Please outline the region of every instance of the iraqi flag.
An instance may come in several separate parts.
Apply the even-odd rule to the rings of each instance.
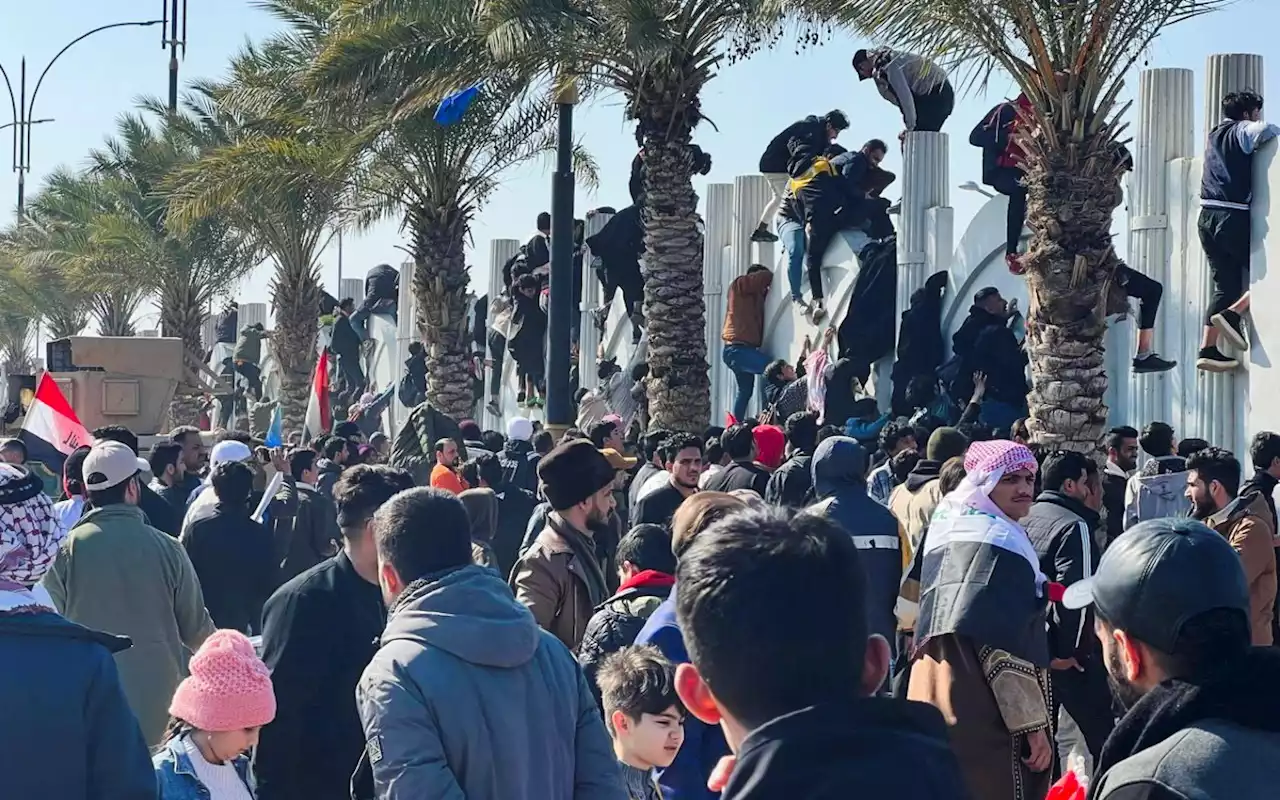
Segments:
[[[330,401],[329,396],[328,351],[325,347],[319,355],[313,376],[304,423],[302,441],[305,444],[330,431],[332,426]]]
[[[47,372],[41,377],[18,437],[26,446],[28,453],[28,460],[41,463],[60,476],[66,457],[79,447],[91,445],[93,440],[80,421],[56,383]]]

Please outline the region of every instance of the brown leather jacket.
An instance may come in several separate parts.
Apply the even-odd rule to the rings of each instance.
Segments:
[[[1249,589],[1252,642],[1256,646],[1269,646],[1273,643],[1272,622],[1277,591],[1277,569],[1274,545],[1275,527],[1265,498],[1259,494],[1247,494],[1238,498],[1207,520],[1206,524],[1225,537],[1240,556]]]
[[[583,533],[549,515],[547,525],[520,559],[513,570],[511,582],[516,598],[530,609],[539,625],[562,641],[567,647],[576,652],[595,608],[607,598],[604,576],[598,562],[594,560],[594,544],[590,533]],[[574,543],[569,537],[578,537]]]
[[[727,344],[740,343],[759,348],[763,342],[766,295],[773,281],[773,273],[766,269],[743,275],[733,280],[729,286],[727,311],[722,331],[722,341]]]

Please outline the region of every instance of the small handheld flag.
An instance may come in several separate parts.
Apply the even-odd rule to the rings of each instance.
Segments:
[[[272,448],[282,447],[284,443],[283,439],[282,424],[282,413],[278,404],[274,409],[270,425],[265,435],[264,442],[265,446]]]
[[[331,430],[331,407],[329,398],[328,349],[326,348],[320,352],[314,372],[305,416],[302,443],[306,444]]]

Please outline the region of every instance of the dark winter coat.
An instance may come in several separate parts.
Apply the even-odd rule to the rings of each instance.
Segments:
[[[316,483],[316,489],[327,498],[333,500],[333,488],[343,472],[343,466],[329,459],[322,458],[317,460],[316,465],[319,473]]]
[[[130,639],[86,629],[49,610],[35,613],[0,613],[0,663],[6,664],[6,679],[0,682],[0,705],[4,710],[3,734],[0,738],[0,770],[3,774],[3,796],[10,798],[47,798],[51,800],[157,800],[157,784],[146,742],[121,687],[113,654],[129,649]]]
[[[770,505],[799,508],[809,502],[812,494],[812,458],[810,454],[799,453],[786,460],[770,477],[765,490],[764,499]]]
[[[498,501],[498,518],[497,529],[491,542],[499,574],[505,578],[509,576],[519,556],[521,544],[525,535],[526,528],[538,502],[534,493],[508,482],[504,482],[490,488],[494,491]]]
[[[828,142],[826,121],[817,116],[811,115],[790,125],[771,139],[759,161],[759,171],[763,174],[780,174],[787,173],[790,158],[789,143],[792,139],[797,139],[806,144],[817,152],[822,152]]]
[[[341,537],[341,533],[336,521],[337,512],[333,500],[313,487],[303,484],[295,484],[296,507],[287,527],[276,526],[276,550],[281,566],[280,581],[286,581],[332,557]]]
[[[541,456],[533,450],[532,444],[528,441],[508,440],[498,458],[503,470],[503,478],[505,482],[527,491],[536,493],[538,487],[537,468]]]
[[[648,619],[663,601],[670,595],[674,580],[672,576],[649,570],[638,574],[614,595],[597,607],[587,626],[578,650],[578,658],[597,702],[601,702],[596,677],[598,669],[605,657],[625,647],[631,646]]]
[[[750,732],[739,747],[736,762],[720,800],[777,800],[782,797],[809,800],[844,800],[855,797],[903,800],[967,800],[969,796],[958,762],[949,745],[946,725],[939,711],[926,703],[870,696],[849,701],[836,700],[786,714]]]
[[[769,470],[757,463],[746,461],[734,461],[710,478],[702,488],[709,491],[729,492],[740,489],[751,489],[763,498],[771,476]]]
[[[398,302],[400,273],[397,269],[387,264],[382,264],[374,267],[367,273],[365,284],[365,302],[372,305],[378,301],[389,301],[393,303]]]
[[[889,642],[894,642],[897,626],[895,609],[904,568],[903,528],[888,509],[869,496],[866,488],[867,450],[849,437],[830,437],[819,445],[812,462],[814,489],[818,502],[809,509],[838,523],[853,539],[860,552],[861,562],[866,573],[868,614],[871,632],[881,634]]]
[[[219,503],[212,515],[195,520],[186,528],[181,539],[201,584],[207,609],[216,627],[256,633],[261,630],[262,606],[278,585],[279,565],[271,535],[263,525],[251,519],[249,508],[231,508]]]
[[[987,374],[986,398],[1015,405],[1026,402],[1028,386],[1025,374],[1027,357],[1004,318],[990,313],[977,306],[973,306],[964,322],[953,336],[953,353],[963,361],[958,383],[964,386],[952,386],[952,396],[964,403],[972,392],[972,373],[981,371]]]
[[[1103,506],[1106,512],[1104,527],[1107,545],[1114,541],[1124,530],[1125,495],[1128,478],[1119,468],[1108,463],[1104,469],[1101,478],[1103,493]]]
[[[215,343],[235,344],[239,333],[238,318],[238,309],[230,308],[220,314],[215,325]]]
[[[1068,586],[1090,577],[1096,572],[1101,552],[1098,542],[1099,515],[1079,501],[1056,491],[1044,491],[1036,498],[1027,517],[1020,521],[1039,557],[1041,571],[1049,580]],[[1059,603],[1051,605],[1048,622],[1050,658],[1075,658],[1081,663],[1100,654],[1100,647],[1094,631],[1092,614],[1089,609],[1072,610]]]
[[[868,244],[858,256],[859,268],[852,291],[849,308],[839,326],[837,336],[840,357],[869,365],[893,353],[895,338],[895,302],[897,266],[896,241],[890,241]]]
[[[359,576],[345,552],[341,553],[285,583],[266,603],[263,614],[262,658],[270,670],[278,709],[274,720],[262,729],[254,761],[259,800],[347,800],[351,795],[351,779],[366,745],[354,698],[360,676],[377,650],[386,617],[380,588]]]
[[[389,460],[390,465],[406,470],[414,477],[416,485],[422,486],[428,483],[430,470],[435,465],[434,444],[442,438],[451,438],[458,444],[461,457],[466,458],[464,441],[456,421],[424,402],[411,410],[406,421],[395,435]]]
[[[597,233],[585,240],[593,255],[600,258],[610,281],[619,285],[626,285],[628,280],[641,280],[639,259],[643,253],[643,229],[639,207],[633,204],[622,209],[611,217]]]
[[[359,359],[361,340],[352,325],[348,316],[340,312],[335,319],[333,324],[330,345],[331,352],[343,359]]]
[[[139,484],[140,493],[138,506],[143,512],[148,523],[156,529],[175,537],[181,532],[183,514],[178,511],[171,502],[160,495],[145,484]]]
[[[898,335],[896,357],[892,370],[892,407],[896,415],[909,415],[912,409],[906,399],[906,391],[912,379],[918,376],[933,376],[944,361],[944,342],[941,328],[942,296],[946,286],[946,273],[939,273],[940,279],[931,278],[911,295],[909,308],[902,313]]]

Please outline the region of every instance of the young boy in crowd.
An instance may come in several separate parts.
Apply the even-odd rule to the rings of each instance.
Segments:
[[[684,738],[683,721],[685,710],[675,691],[675,668],[654,645],[639,645],[625,648],[607,657],[601,665],[597,676],[601,691],[606,724],[613,739],[615,753],[619,761],[630,800],[663,800],[653,770],[667,768],[676,757]]]

